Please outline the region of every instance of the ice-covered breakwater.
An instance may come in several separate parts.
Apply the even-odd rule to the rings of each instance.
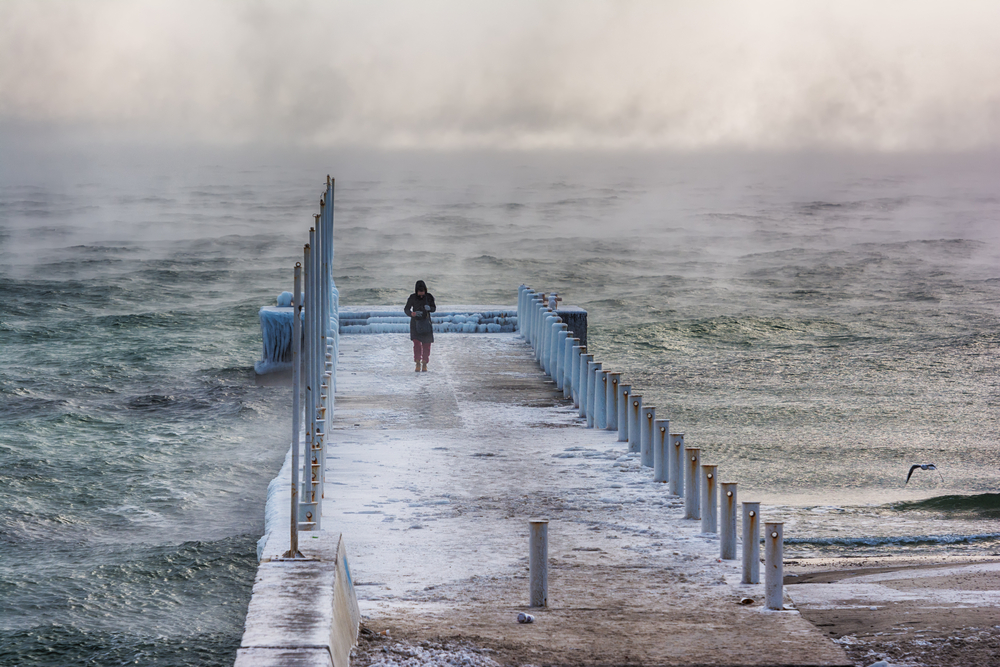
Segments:
[[[559,310],[556,295],[536,291],[522,284],[518,293],[518,312],[522,326],[521,336],[534,348],[535,357],[541,368],[586,419],[587,428],[615,431],[619,442],[627,442],[628,455],[640,458],[642,467],[652,468],[654,482],[669,483],[669,493],[684,497],[684,519],[700,520],[703,534],[720,534],[720,559],[735,560],[737,540],[737,482],[720,482],[718,466],[702,462],[700,447],[685,447],[684,433],[671,432],[671,420],[656,412],[656,407],[643,403],[642,396],[620,373],[605,368],[575,329],[573,323]],[[783,526],[782,522],[767,522],[765,531],[766,605],[769,609],[782,610],[782,570]],[[742,506],[743,582],[750,584],[759,583],[760,503],[743,501]]]
[[[517,330],[518,321],[516,308],[489,306],[446,306],[431,315],[434,333],[511,333]],[[340,334],[410,333],[410,318],[401,310],[353,310],[345,309],[341,311],[340,326]]]

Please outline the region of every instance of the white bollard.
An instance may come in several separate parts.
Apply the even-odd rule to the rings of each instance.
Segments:
[[[538,338],[539,322],[541,303],[540,296],[536,293],[532,298],[529,307],[530,331],[530,342],[533,350],[537,353],[538,345]]]
[[[683,494],[684,468],[684,433],[671,433],[669,437],[669,452],[670,462],[668,466],[669,476],[669,493],[679,497]]]
[[[596,403],[595,399],[597,391],[597,376],[602,367],[602,363],[597,361],[592,361],[588,363],[587,422],[587,428],[594,428],[595,424],[596,410]]]
[[[541,343],[540,339],[543,319],[547,313],[540,295],[536,295],[534,302],[534,310],[532,326],[532,345],[536,355],[536,359],[540,359],[540,351]]]
[[[580,356],[580,369],[579,406],[579,417],[587,418],[588,390],[589,385],[588,376],[593,362],[594,354],[585,353]]]
[[[526,306],[525,308],[526,298],[531,291],[526,285],[522,284],[518,289],[517,317],[518,319],[517,325],[518,337],[525,338],[523,330],[525,320]]]
[[[654,482],[664,483],[668,481],[669,451],[669,419],[655,419],[653,429],[653,438]]]
[[[545,341],[542,362],[544,370],[549,377],[554,377],[554,370],[552,367],[552,355],[556,332],[561,319],[553,313],[547,320],[545,335]]]
[[[607,421],[606,402],[608,378],[609,371],[601,369],[597,373],[595,383],[595,428],[603,430],[607,428]]]
[[[641,444],[641,424],[642,396],[633,392],[629,400],[628,429],[628,434],[629,452],[640,452]]]
[[[572,387],[573,381],[573,371],[574,347],[578,345],[580,339],[572,337],[567,337],[564,344],[563,373],[563,393],[564,399],[571,399],[573,395],[573,391]]]
[[[571,396],[575,407],[580,407],[580,359],[586,352],[586,347],[577,343],[572,347],[571,368],[572,375],[571,378]]]
[[[759,524],[760,502],[743,502],[742,522],[743,562],[743,572],[742,583],[749,584],[756,584],[760,583],[759,567],[760,563],[759,546]]]
[[[716,465],[702,464],[701,494],[701,527],[702,533],[718,533],[718,510],[717,491],[718,471]]]
[[[629,412],[631,389],[631,385],[620,383],[618,387],[618,396],[617,400],[618,416],[618,442],[628,442],[628,436]]]
[[[607,386],[606,405],[607,430],[618,431],[618,386],[620,383],[621,373],[617,372],[608,372],[609,381]]]
[[[563,362],[565,354],[565,343],[568,337],[567,325],[564,322],[558,325],[556,332],[556,344],[553,350],[553,362],[554,372],[553,376],[558,390],[563,390],[565,378],[564,379]]]
[[[549,373],[554,382],[557,382],[557,388],[561,390],[561,384],[558,384],[558,361],[560,357],[559,353],[562,349],[560,336],[560,332],[564,332],[568,326],[557,316],[551,328],[548,356],[548,361]]]
[[[699,520],[701,515],[700,512],[699,480],[700,468],[700,448],[685,448],[685,508],[684,519]]]
[[[542,301],[540,295],[536,293],[533,297],[529,306],[530,330],[530,340],[533,350],[537,354],[539,345],[538,338],[538,333],[540,329],[540,319],[542,315]]]
[[[655,407],[651,406],[642,406],[640,422],[640,441],[641,465],[645,467],[654,467],[653,442],[653,423],[655,420]]]
[[[737,528],[737,482],[722,482],[720,485],[721,493],[720,516],[720,557],[724,560],[736,560]]]
[[[783,610],[783,522],[766,522],[765,527],[765,605],[767,609],[776,610]]]
[[[547,607],[548,602],[547,589],[547,534],[548,520],[529,520],[530,527],[529,546],[529,577],[530,607]]]
[[[550,374],[547,367],[548,363],[549,342],[553,324],[555,324],[556,318],[551,312],[547,312],[544,317],[542,327],[540,333],[537,360],[543,371],[547,374]]]

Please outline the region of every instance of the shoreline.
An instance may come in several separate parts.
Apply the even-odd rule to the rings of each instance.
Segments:
[[[844,649],[855,665],[869,665],[879,660],[886,660],[893,665],[927,665],[944,666],[1000,664],[1000,555],[938,555],[919,557],[853,557],[796,559],[785,561],[785,592],[803,617]]]

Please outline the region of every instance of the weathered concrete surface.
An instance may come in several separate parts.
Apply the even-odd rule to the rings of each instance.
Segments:
[[[666,485],[653,483],[651,469],[641,467],[612,432],[587,429],[537,367],[527,345],[512,335],[437,336],[428,373],[414,373],[409,340],[399,335],[343,336],[323,525],[342,532],[351,546],[356,588],[366,627],[376,632],[388,631],[393,640],[466,640],[487,649],[498,663],[516,665],[850,665],[843,652],[794,611],[768,612],[762,609],[763,587],[740,585],[739,561],[718,562],[718,537],[699,534],[700,522],[682,520],[682,502],[667,495]],[[549,518],[549,608],[529,610],[538,617],[534,625],[517,624],[516,613],[528,610],[528,518]],[[757,600],[752,606],[737,604],[743,596]],[[697,444],[697,433],[688,432],[686,441]]]
[[[268,667],[286,665],[348,667],[351,648],[355,643],[360,617],[343,540],[340,534],[321,531],[301,534],[300,550],[305,560],[284,560],[279,557],[288,549],[288,539],[281,540],[274,536],[269,540],[257,573],[245,625],[245,630],[235,665],[239,667]]]

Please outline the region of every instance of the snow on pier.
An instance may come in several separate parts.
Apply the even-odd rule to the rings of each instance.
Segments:
[[[353,664],[445,664],[449,650],[460,664],[849,665],[843,651],[793,611],[773,612],[762,609],[763,585],[742,585],[738,561],[719,561],[718,535],[702,534],[699,522],[683,519],[683,502],[669,493],[612,432],[586,428],[578,413],[537,366],[530,347],[513,333],[440,337],[435,341],[428,372],[415,374],[407,335],[342,336],[323,514],[323,530],[340,533],[350,555],[350,570],[365,630]],[[528,608],[528,520],[549,519],[549,607]],[[267,543],[271,553],[287,547],[287,526],[272,533],[286,545]],[[519,625],[517,613],[531,611],[537,621]]]

